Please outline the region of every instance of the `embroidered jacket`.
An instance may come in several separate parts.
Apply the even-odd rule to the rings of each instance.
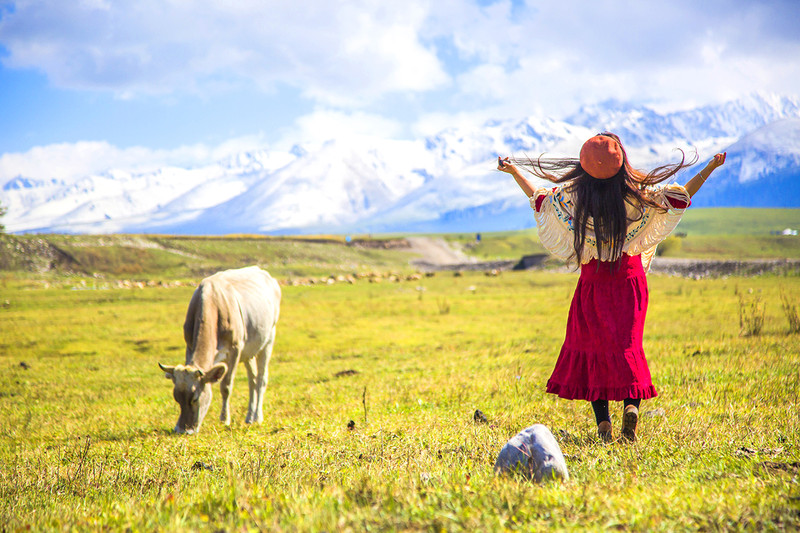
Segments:
[[[670,184],[645,188],[645,193],[666,211],[647,206],[639,219],[629,223],[622,252],[631,255],[641,255],[643,267],[647,272],[658,245],[674,230],[691,201],[686,189],[682,185]],[[573,200],[566,186],[547,188],[537,188],[530,199],[538,229],[540,242],[550,253],[563,260],[569,260],[573,255]],[[587,263],[594,259],[605,261],[617,259],[608,257],[599,257],[595,237],[590,220],[586,231],[582,262]],[[636,216],[638,208],[628,205],[629,218]]]

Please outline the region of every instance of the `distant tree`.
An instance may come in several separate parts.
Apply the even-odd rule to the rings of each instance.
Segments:
[[[0,205],[0,220],[6,214],[7,210],[8,209],[1,204]],[[2,221],[0,221],[0,234],[4,233],[5,231],[5,227],[2,223]]]

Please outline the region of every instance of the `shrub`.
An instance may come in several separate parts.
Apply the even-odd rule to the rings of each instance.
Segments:
[[[743,296],[740,293],[739,298],[740,335],[745,336],[759,336],[764,325],[765,313],[765,306],[757,295],[750,302],[746,302]]]
[[[669,256],[677,254],[681,249],[681,239],[675,236],[670,236],[661,243],[656,250],[656,256]]]
[[[800,317],[798,314],[797,305],[786,294],[781,287],[780,295],[783,309],[789,323],[789,333],[796,333],[800,332]]]

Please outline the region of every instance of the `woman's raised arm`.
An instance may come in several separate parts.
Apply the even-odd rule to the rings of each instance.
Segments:
[[[504,158],[498,157],[498,170],[511,174],[519,186],[521,188],[528,198],[532,197],[534,193],[534,189],[530,183],[522,174],[516,166],[511,163],[508,157]]]
[[[715,155],[704,168],[687,183],[685,187],[690,197],[693,197],[696,192],[698,191],[715,169],[723,165],[726,158],[726,151]]]

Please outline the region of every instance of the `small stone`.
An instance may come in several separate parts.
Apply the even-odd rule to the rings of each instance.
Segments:
[[[575,444],[581,444],[582,439],[574,435],[563,429],[559,429],[557,432],[558,437],[556,438],[559,442]]]
[[[777,471],[797,475],[800,470],[800,462],[794,462],[788,463],[769,461],[763,461],[755,466],[766,471],[776,472]]]
[[[201,470],[214,471],[214,466],[200,461],[198,461],[193,464],[192,469],[193,471]]]
[[[666,416],[666,412],[665,409],[661,408],[657,408],[657,409],[645,411],[646,412],[642,413],[642,417],[649,418],[662,417]]]
[[[569,475],[562,451],[550,430],[542,424],[536,424],[523,430],[509,440],[501,450],[497,458],[494,469],[496,474],[519,474],[538,483],[558,479],[565,481],[569,479]]]

